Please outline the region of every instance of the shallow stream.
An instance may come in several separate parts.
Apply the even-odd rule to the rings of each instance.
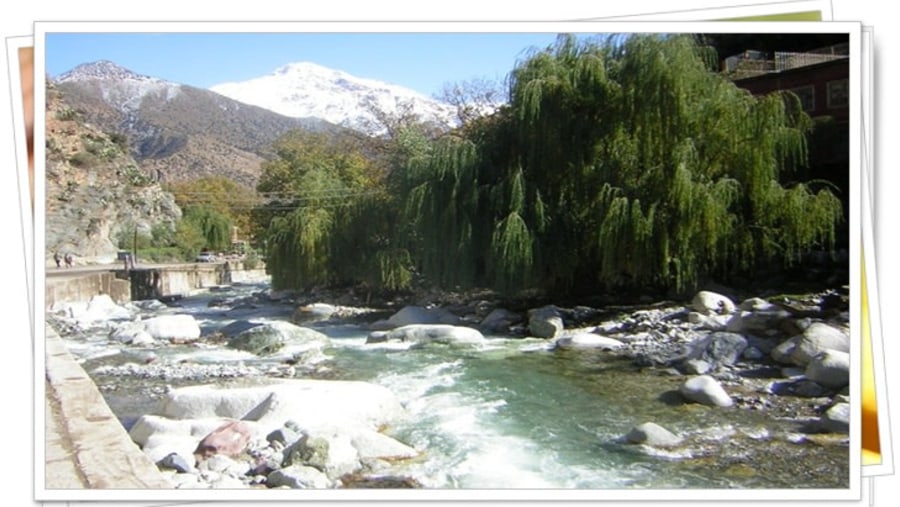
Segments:
[[[410,413],[409,419],[387,430],[392,436],[424,452],[424,457],[403,466],[401,472],[416,478],[428,488],[766,488],[847,488],[849,479],[848,446],[842,442],[802,434],[798,420],[765,410],[753,410],[746,407],[715,408],[681,402],[673,393],[684,379],[655,370],[640,370],[628,362],[598,351],[547,351],[543,340],[491,337],[483,347],[431,346],[417,349],[395,344],[366,344],[365,325],[346,324],[310,325],[330,337],[329,359],[312,372],[296,372],[296,376],[369,381],[391,389]],[[152,412],[159,396],[169,385],[177,387],[201,383],[244,385],[284,375],[286,365],[210,343],[141,349],[110,342],[105,331],[63,336],[72,353],[80,360],[126,428],[143,413]],[[199,320],[205,335],[238,319],[260,320],[287,319],[294,308],[274,302],[266,307],[231,311],[208,304],[215,298],[242,298],[264,289],[264,285],[247,284],[181,299],[176,307],[158,311],[165,313],[189,313]],[[644,422],[654,422],[683,437],[684,445],[666,450],[626,444],[621,439],[633,427]],[[144,361],[155,355],[153,364],[170,365],[182,373],[205,368],[205,374],[160,377],[109,375],[110,368]]]

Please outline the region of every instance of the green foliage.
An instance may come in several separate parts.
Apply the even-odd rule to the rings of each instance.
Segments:
[[[78,119],[80,115],[72,108],[68,106],[64,106],[57,110],[55,114],[56,119],[63,121],[72,121]]]
[[[245,252],[243,261],[243,265],[245,269],[252,270],[258,268],[261,260],[259,254],[256,250],[252,248],[248,248]]]
[[[116,236],[116,244],[119,249],[131,251],[136,247],[140,250],[146,249],[160,244],[155,241],[153,236],[139,230],[136,234],[134,227],[123,227]]]
[[[811,248],[831,248],[841,215],[840,203],[827,189],[814,192],[804,185],[783,186],[786,178],[796,176],[808,159],[806,140],[812,124],[791,94],[774,94],[758,100],[709,70],[708,54],[683,36],[633,35],[626,39],[585,40],[562,35],[555,44],[526,58],[510,73],[510,106],[469,131],[470,144],[460,143],[451,153],[437,149],[417,170],[418,184],[409,188],[406,211],[421,240],[417,257],[424,274],[438,283],[486,284],[507,290],[535,285],[559,292],[628,286],[686,289],[709,276],[729,276],[774,262],[790,264]]]
[[[103,136],[97,136],[92,134],[88,134],[82,137],[82,144],[87,152],[103,160],[111,160],[123,154],[122,148],[107,137]]]
[[[273,277],[273,285],[283,288],[310,288],[318,285],[367,281],[367,275],[378,271],[376,255],[379,243],[385,236],[380,233],[384,225],[380,196],[381,190],[378,167],[363,154],[365,146],[354,138],[311,133],[298,131],[287,134],[276,143],[277,159],[265,164],[257,190],[269,201],[254,215],[260,227],[266,229],[267,268]],[[391,271],[392,283],[397,280],[395,271]]]
[[[777,263],[791,265],[810,249],[833,248],[842,214],[840,202],[828,189],[802,179],[809,154],[806,145],[813,125],[793,94],[782,93],[756,99],[710,69],[710,53],[687,36],[633,34],[629,37],[584,40],[562,35],[554,45],[533,52],[509,74],[509,104],[488,117],[470,119],[464,128],[435,140],[409,123],[394,124],[389,142],[377,150],[355,139],[294,132],[276,143],[277,159],[265,164],[258,190],[270,200],[256,215],[266,232],[268,265],[276,287],[306,288],[324,284],[363,282],[379,289],[403,290],[420,278],[442,287],[489,286],[506,292],[536,286],[555,293],[641,287],[688,290],[710,276],[724,280]]]
[[[392,291],[408,290],[411,286],[413,277],[412,260],[408,251],[404,249],[398,249],[382,250],[377,252],[376,257],[378,266],[379,284],[385,289]]]
[[[241,238],[252,238],[258,235],[260,231],[254,224],[252,217],[254,208],[261,201],[255,191],[231,179],[219,176],[206,176],[194,180],[175,182],[167,185],[166,189],[174,195],[177,205],[183,209],[191,207],[202,207],[212,210],[225,217],[235,225]]]
[[[96,156],[86,151],[80,151],[69,157],[68,162],[74,167],[89,169],[96,166],[99,162]]]
[[[137,187],[145,187],[154,184],[154,182],[152,178],[146,174],[133,163],[129,163],[119,169],[119,174],[127,184]]]
[[[206,239],[197,223],[183,219],[176,224],[173,240],[173,245],[178,251],[183,260],[190,260],[194,258],[206,244]]]
[[[182,221],[196,228],[200,233],[204,241],[203,246],[214,251],[223,251],[228,249],[231,244],[231,238],[232,224],[228,217],[217,211],[204,206],[193,206],[185,209]]]

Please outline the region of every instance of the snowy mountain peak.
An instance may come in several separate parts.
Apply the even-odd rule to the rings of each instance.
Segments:
[[[110,81],[108,80],[128,80],[151,81],[158,81],[160,80],[136,73],[119,65],[107,60],[98,61],[79,65],[73,69],[62,74],[55,79],[58,82],[96,80]]]
[[[57,83],[97,81],[102,92],[102,96],[105,101],[123,112],[133,111],[139,108],[146,97],[153,96],[168,101],[178,96],[183,85],[136,73],[110,61],[103,60],[79,65],[73,69],[62,74],[55,79]]]
[[[289,117],[317,117],[333,123],[372,134],[384,134],[384,126],[378,116],[396,117],[413,113],[422,121],[431,122],[444,127],[455,126],[455,109],[451,106],[427,97],[411,89],[377,80],[357,77],[343,71],[329,68],[310,62],[295,62],[280,67],[270,74],[241,82],[224,83],[211,87],[213,91],[238,101],[264,108]]]

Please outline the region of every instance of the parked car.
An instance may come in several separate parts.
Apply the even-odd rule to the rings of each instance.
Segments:
[[[195,260],[197,262],[216,262],[218,257],[212,252],[200,252],[197,256]]]

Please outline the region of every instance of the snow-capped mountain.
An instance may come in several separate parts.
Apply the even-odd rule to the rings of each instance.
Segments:
[[[95,81],[111,83],[115,82],[116,86],[108,86],[102,87],[102,98],[108,104],[123,112],[137,110],[146,96],[152,95],[168,101],[178,96],[182,89],[182,85],[157,78],[138,74],[107,60],[89,63],[82,64],[56,78],[56,83]]]
[[[280,67],[271,74],[241,82],[225,83],[211,87],[212,91],[242,102],[258,106],[291,117],[317,117],[335,124],[372,134],[382,134],[386,130],[378,115],[396,118],[411,113],[423,121],[446,127],[456,126],[456,111],[452,106],[430,98],[408,88],[376,80],[357,77],[342,71],[328,68],[310,62],[297,62]]]

